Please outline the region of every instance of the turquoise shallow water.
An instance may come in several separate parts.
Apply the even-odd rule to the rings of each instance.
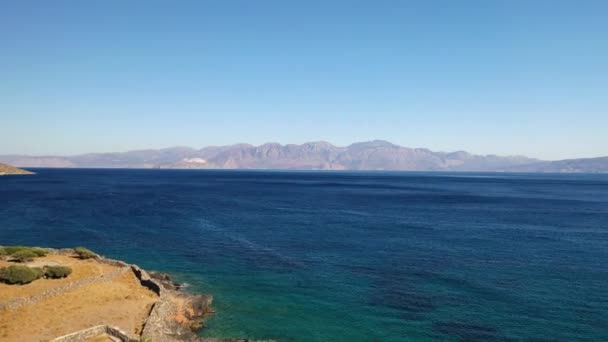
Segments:
[[[382,173],[128,170],[62,170],[40,169],[35,177],[0,177],[0,244],[45,245],[59,247],[85,245],[105,255],[171,273],[195,290],[214,294],[216,314],[201,334],[225,337],[247,337],[256,340],[305,341],[608,341],[608,175],[555,175],[440,173]]]

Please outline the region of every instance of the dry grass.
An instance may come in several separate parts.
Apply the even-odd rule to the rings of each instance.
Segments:
[[[35,304],[26,305],[15,309],[0,311],[0,341],[42,341],[94,326],[104,324],[115,326],[128,333],[133,334],[139,333],[152,305],[158,298],[153,292],[141,286],[132,272],[128,271],[109,281],[100,281],[85,285],[56,296],[44,299]],[[60,264],[72,267],[73,273],[65,279],[40,279],[23,286],[0,284],[0,302],[17,297],[27,297],[56,286],[61,286],[79,279],[115,272],[117,267],[99,263],[94,260],[82,260],[60,255],[51,255],[36,259],[36,263]],[[9,263],[0,261],[0,267]]]

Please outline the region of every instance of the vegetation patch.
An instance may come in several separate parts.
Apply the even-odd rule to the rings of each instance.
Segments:
[[[33,281],[42,277],[43,273],[42,269],[38,268],[31,268],[26,266],[20,265],[13,265],[8,267],[0,268],[0,281],[4,282],[8,284],[21,284],[21,285],[30,283]]]
[[[99,257],[96,254],[90,250],[84,247],[76,247],[75,249],[74,247],[74,251],[80,259],[90,259]]]
[[[29,249],[37,255],[37,257],[42,257],[46,256],[49,252],[48,250],[41,248],[31,248]]]
[[[27,250],[31,249],[31,247],[21,246],[6,246],[1,248],[5,251],[6,255],[11,255],[15,253],[23,250]]]
[[[5,246],[0,248],[0,256],[11,256],[16,259],[18,259],[29,255],[32,258],[37,257],[41,257],[46,256],[49,252],[48,250],[41,248],[21,246]]]
[[[44,276],[45,278],[56,279],[60,278],[64,278],[71,274],[73,270],[69,267],[65,266],[44,266],[43,270]]]
[[[38,256],[34,251],[26,249],[27,250],[21,250],[11,254],[11,257],[15,260],[19,262],[27,262],[31,261]]]

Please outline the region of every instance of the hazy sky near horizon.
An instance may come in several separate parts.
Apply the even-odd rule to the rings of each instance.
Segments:
[[[400,145],[446,151],[465,150],[475,153],[521,154],[548,159],[608,156],[608,1],[481,1],[265,1],[41,1],[15,0],[0,2],[0,154],[70,154],[179,146],[199,147],[244,142],[255,144],[267,142],[296,143],[323,140],[339,145],[381,138]]]

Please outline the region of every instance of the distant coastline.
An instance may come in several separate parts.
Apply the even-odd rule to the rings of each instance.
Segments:
[[[269,143],[257,146],[242,144],[226,146],[212,146],[199,149],[180,147],[112,153],[94,153],[71,156],[44,156],[6,155],[0,156],[0,162],[23,167],[82,168],[213,169],[320,170],[400,171],[461,171],[484,172],[603,173],[608,173],[608,157],[588,158],[547,161],[521,156],[476,155],[464,151],[448,152],[438,152],[423,148],[412,148],[396,145],[386,141],[375,140],[366,142],[355,143],[345,147],[336,146],[327,142],[310,142],[299,145],[293,144],[282,145],[277,143]]]

